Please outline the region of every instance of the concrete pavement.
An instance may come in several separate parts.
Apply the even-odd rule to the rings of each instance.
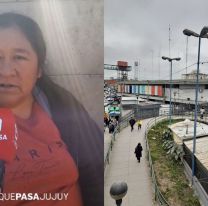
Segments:
[[[151,179],[149,175],[149,169],[147,161],[145,157],[146,156],[145,139],[144,134],[145,130],[145,126],[148,120],[143,120],[142,130],[138,131],[136,124],[133,132],[130,131],[130,127],[123,129],[117,138],[116,142],[114,143],[113,150],[110,157],[110,163],[107,167],[105,173],[105,181],[104,188],[105,194],[104,192],[105,198],[105,206],[116,206],[115,201],[111,198],[109,193],[111,185],[115,182],[119,182],[124,181],[128,184],[128,191],[126,195],[123,199],[122,206],[150,206],[154,205],[152,188]],[[138,163],[134,153],[135,148],[139,141],[142,145],[143,149],[143,156],[140,163]]]

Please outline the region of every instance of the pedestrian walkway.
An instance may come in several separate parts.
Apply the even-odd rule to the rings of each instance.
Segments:
[[[123,199],[122,205],[127,206],[150,206],[154,205],[152,190],[151,178],[149,175],[149,170],[148,163],[145,157],[146,156],[145,139],[144,135],[145,131],[145,127],[148,120],[144,120],[142,125],[142,129],[138,132],[137,125],[134,126],[134,130],[131,132],[130,126],[122,130],[117,139],[113,147],[113,151],[112,151],[110,159],[110,163],[107,167],[105,173],[105,182],[104,186],[105,186],[104,190],[105,200],[105,206],[116,206],[115,201],[111,197],[109,192],[111,185],[115,182],[121,182],[123,181],[127,183],[128,187],[128,191],[126,195]],[[140,163],[138,163],[134,153],[135,147],[140,141],[143,148],[143,156]]]

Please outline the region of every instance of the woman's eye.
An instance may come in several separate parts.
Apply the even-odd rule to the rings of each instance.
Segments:
[[[26,60],[28,59],[24,56],[20,55],[18,55],[14,56],[14,59],[17,60]]]

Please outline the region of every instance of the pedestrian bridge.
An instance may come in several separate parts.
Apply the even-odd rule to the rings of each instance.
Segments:
[[[142,129],[138,131],[136,124],[132,133],[131,129],[128,125],[128,120],[133,113],[120,124],[120,128],[127,127],[121,130],[122,131],[115,136],[110,136],[108,133],[108,138],[106,138],[107,132],[105,135],[105,182],[104,186],[105,196],[105,206],[111,206],[115,205],[115,201],[110,197],[110,188],[113,183],[122,182],[126,182],[128,186],[128,191],[126,195],[123,199],[123,205],[129,205],[146,206],[157,205],[154,199],[156,198],[160,205],[168,205],[168,203],[160,192],[156,182],[154,171],[152,166],[152,162],[149,151],[149,147],[146,143],[146,132],[157,122],[163,119],[167,119],[168,116],[162,116],[145,120],[143,120]],[[197,179],[194,184],[201,201],[207,205],[208,197],[201,188],[200,184]],[[134,153],[135,148],[139,141],[142,145],[143,149],[143,156],[140,163],[138,163]],[[171,117],[174,119],[180,118],[187,118],[193,120],[193,114],[187,113],[188,114],[183,114]],[[191,177],[191,169],[184,164],[185,171],[187,175]],[[204,117],[202,120],[199,116],[198,121],[203,123],[208,124],[208,117]],[[114,145],[109,158],[109,145],[115,144]],[[111,141],[113,137],[115,141]]]

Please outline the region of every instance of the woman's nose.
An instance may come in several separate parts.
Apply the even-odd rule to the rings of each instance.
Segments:
[[[5,76],[12,76],[16,74],[15,68],[14,67],[14,63],[13,65],[12,61],[8,60],[0,60],[0,75]]]

